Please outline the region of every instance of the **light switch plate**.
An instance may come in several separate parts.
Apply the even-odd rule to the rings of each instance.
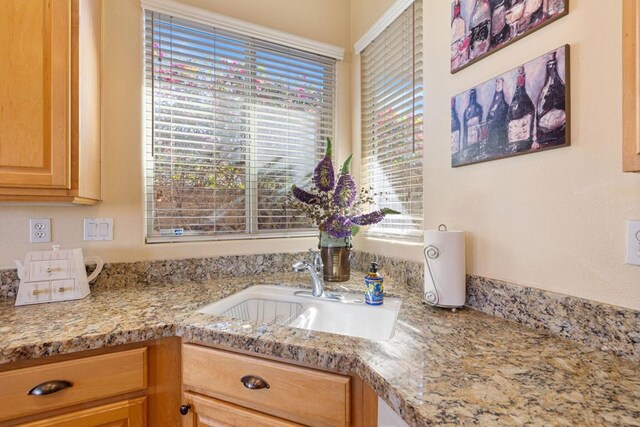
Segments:
[[[627,221],[626,253],[626,263],[633,265],[640,265],[640,221]]]
[[[51,242],[51,218],[31,218],[29,225],[30,239],[30,243],[46,243]]]
[[[113,240],[113,218],[84,218],[84,241],[108,241]]]

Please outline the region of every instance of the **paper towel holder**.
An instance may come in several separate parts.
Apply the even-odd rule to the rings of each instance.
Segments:
[[[423,251],[427,268],[433,284],[433,290],[426,291],[423,296],[423,302],[431,306],[438,306],[440,298],[438,289],[429,260],[436,260],[440,255],[440,249],[435,245],[427,245]],[[441,223],[438,227],[438,231],[448,231],[447,225]],[[457,308],[455,307],[451,307],[452,312],[456,312]]]
[[[437,306],[439,302],[439,297],[438,292],[437,285],[432,272],[429,260],[435,260],[440,256],[440,252],[438,247],[434,245],[429,245],[424,248],[424,255],[427,267],[433,284],[434,290],[430,290],[424,293],[423,301],[428,305]]]

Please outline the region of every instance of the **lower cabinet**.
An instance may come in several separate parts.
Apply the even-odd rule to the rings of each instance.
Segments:
[[[236,427],[263,426],[375,426],[377,409],[377,395],[358,378],[292,365],[287,363],[191,344],[182,344],[182,359],[183,402],[180,411],[183,415],[183,427],[202,426],[232,426]]]
[[[62,415],[52,417],[21,425],[25,427],[135,427],[142,427],[146,426],[146,397],[142,397],[135,399],[127,400],[95,407]]]
[[[15,369],[0,373],[0,399],[2,406],[0,413],[0,420],[15,419],[40,414],[44,414],[48,411],[62,409],[91,402],[145,390],[147,386],[147,348],[138,348],[129,350],[74,359]]]
[[[360,378],[294,365],[284,361],[267,359],[189,343],[182,344],[180,338],[174,337],[148,342],[0,365],[0,427],[24,426],[29,427],[177,427],[252,427],[256,426],[289,427],[293,426],[370,427],[377,426],[378,396]]]
[[[172,337],[159,340],[32,360],[28,360],[0,366],[0,427],[26,426],[31,427],[57,426],[64,427],[145,427],[173,427],[181,425],[181,417],[177,409],[181,401],[180,361],[181,343],[180,338]]]
[[[184,392],[184,398],[185,403],[181,410],[186,413],[181,426],[186,427],[245,427],[254,426],[277,427],[284,427],[301,426],[298,424],[294,423],[223,401],[189,392]]]

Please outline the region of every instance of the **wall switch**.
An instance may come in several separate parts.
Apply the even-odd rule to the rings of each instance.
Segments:
[[[633,265],[640,265],[640,221],[627,221],[627,232],[626,263]]]
[[[51,218],[31,218],[29,223],[30,243],[46,243],[51,242]]]
[[[84,218],[84,241],[102,241],[113,240],[113,218]]]

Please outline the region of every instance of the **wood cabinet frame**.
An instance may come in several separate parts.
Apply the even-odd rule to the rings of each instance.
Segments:
[[[623,171],[628,172],[640,172],[640,66],[639,62],[640,56],[638,51],[640,31],[640,0],[623,0],[623,9],[622,16],[623,32],[622,36],[623,46],[623,68],[622,72],[623,110]]]

